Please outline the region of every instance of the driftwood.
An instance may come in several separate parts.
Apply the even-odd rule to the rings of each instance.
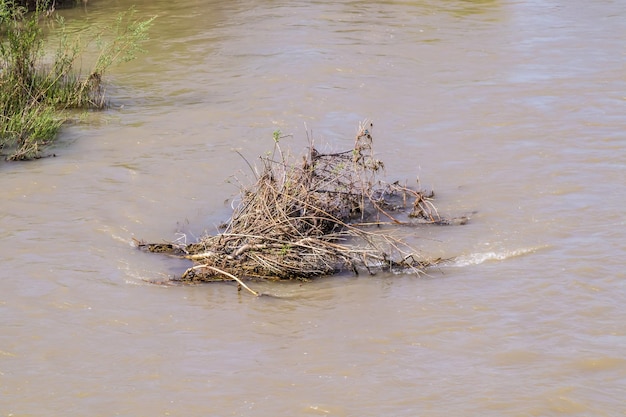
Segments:
[[[442,260],[426,259],[391,233],[386,225],[400,225],[465,223],[465,218],[450,220],[441,218],[432,202],[433,194],[403,186],[397,182],[387,183],[378,178],[384,167],[382,162],[373,157],[372,123],[366,122],[359,126],[353,149],[342,152],[324,154],[319,152],[310,137],[307,154],[298,159],[284,153],[280,148],[280,135],[276,134],[273,154],[261,158],[262,168],[253,185],[241,188],[241,202],[220,234],[203,236],[196,244],[148,244],[137,241],[137,246],[152,252],[169,252],[192,261],[193,265],[176,279],[190,282],[233,280],[254,294],[259,295],[243,283],[242,278],[256,278],[277,280],[292,279],[307,279],[347,270],[356,273],[396,270],[417,273]],[[396,217],[399,211],[409,212],[402,221]]]

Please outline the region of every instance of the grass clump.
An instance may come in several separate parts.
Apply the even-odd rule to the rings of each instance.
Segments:
[[[403,186],[398,182],[388,183],[379,178],[384,164],[373,157],[372,123],[361,123],[352,149],[335,153],[320,153],[310,139],[308,151],[300,158],[295,158],[282,151],[279,141],[281,137],[279,131],[274,134],[274,151],[261,158],[262,166],[253,185],[240,187],[241,202],[220,234],[205,236],[196,243],[186,244],[149,244],[137,242],[138,246],[152,252],[172,252],[193,262],[193,266],[176,279],[189,282],[235,280],[244,285],[239,277],[275,280],[306,279],[348,271],[358,274],[362,272],[373,274],[379,271],[398,271],[419,273],[424,269],[441,261],[421,256],[405,242],[395,236],[394,230],[399,226],[412,226],[425,223],[434,224],[464,223],[467,219],[448,220],[441,218],[432,202],[433,194]]]
[[[61,126],[68,118],[67,109],[100,109],[106,106],[105,93],[102,83],[103,76],[107,69],[116,63],[132,60],[141,49],[139,44],[147,38],[148,30],[154,18],[142,21],[134,19],[134,10],[120,14],[113,26],[92,34],[89,41],[84,42],[78,37],[73,38],[67,33],[62,17],[56,20],[59,33],[59,44],[52,55],[46,57],[43,31],[38,22],[46,16],[46,10],[38,6],[32,13],[8,0],[0,0],[0,152],[9,160],[35,159],[41,155],[41,148],[54,140]],[[82,53],[93,44],[101,51],[91,69],[85,76],[75,67]],[[104,41],[107,34],[110,40]]]

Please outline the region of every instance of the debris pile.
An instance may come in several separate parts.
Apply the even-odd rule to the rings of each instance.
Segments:
[[[384,165],[373,156],[372,124],[366,121],[360,125],[352,150],[334,153],[319,153],[310,137],[308,152],[299,159],[283,152],[280,146],[279,135],[275,135],[274,151],[261,159],[262,165],[252,186],[242,186],[240,204],[235,209],[224,230],[218,234],[205,236],[196,243],[181,245],[146,244],[138,241],[138,246],[153,252],[172,251],[194,262],[193,266],[186,270],[178,280],[187,281],[212,281],[235,280],[243,286],[242,278],[281,279],[306,279],[345,271],[374,273],[383,270],[397,270],[419,272],[439,261],[422,258],[403,241],[393,236],[391,225],[411,225],[427,223],[445,224],[446,220],[441,218],[432,202],[433,193],[427,193],[394,183],[387,183],[380,179]],[[400,211],[408,212],[408,220],[402,221],[393,216]]]

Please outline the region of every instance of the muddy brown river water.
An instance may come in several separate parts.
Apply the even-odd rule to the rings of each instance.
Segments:
[[[109,23],[115,14],[135,3],[140,16],[158,15],[144,56],[109,71],[108,88],[112,108],[89,116],[88,123],[66,126],[53,150],[58,156],[27,163],[0,163],[0,416],[435,416],[626,416],[626,82],[626,2],[573,0],[393,1],[91,1],[84,7],[62,12],[74,32]],[[454,227],[426,227],[402,232],[428,256],[458,256],[455,262],[419,278],[411,275],[343,276],[306,283],[254,284],[256,289],[280,296],[255,298],[229,284],[165,287],[144,283],[181,273],[188,265],[180,260],[138,252],[130,244],[133,237],[154,241],[195,238],[227,219],[236,189],[232,175],[245,179],[248,168],[235,149],[252,160],[271,148],[274,129],[294,136],[283,141],[297,153],[306,146],[307,128],[326,149],[349,149],[360,120],[373,119],[375,144],[390,179],[415,180],[437,192],[439,211],[451,215],[476,211],[469,225]]]

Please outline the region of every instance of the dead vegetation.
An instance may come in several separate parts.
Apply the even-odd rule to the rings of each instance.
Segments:
[[[366,122],[360,125],[352,150],[334,153],[319,153],[310,137],[308,151],[299,159],[281,150],[279,133],[275,135],[274,151],[261,159],[260,173],[255,170],[255,184],[241,187],[241,201],[221,233],[205,236],[196,243],[183,245],[137,243],[139,247],[154,252],[172,252],[193,262],[193,266],[176,279],[191,282],[233,280],[256,294],[243,283],[243,277],[275,280],[306,279],[348,271],[373,274],[379,271],[400,271],[418,273],[442,260],[426,259],[393,234],[393,225],[413,226],[426,223],[449,224],[438,213],[432,202],[433,194],[409,188],[398,183],[386,183],[380,178],[384,165],[373,156],[372,123]],[[399,212],[404,212],[403,221],[396,218]],[[456,223],[462,223],[467,219],[456,219]]]

